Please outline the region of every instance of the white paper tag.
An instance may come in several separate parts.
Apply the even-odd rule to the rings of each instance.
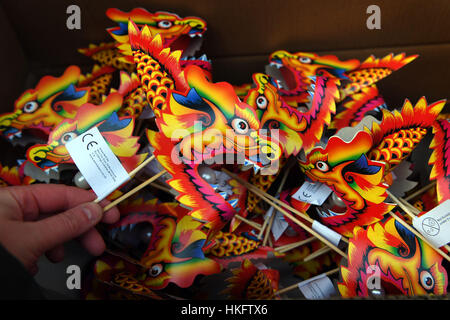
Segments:
[[[288,227],[289,225],[284,218],[283,214],[279,213],[281,212],[276,211],[271,231],[275,241],[277,241],[285,231]]]
[[[328,227],[315,220],[314,220],[312,224],[312,229],[314,230],[324,237],[336,246],[338,246],[339,243],[341,238],[341,235]]]
[[[413,226],[432,244],[436,247],[441,247],[445,245],[450,242],[450,200],[445,201],[433,209],[421,216],[413,218]]]
[[[324,274],[322,274],[317,276],[299,283],[298,286],[299,289],[305,297],[306,299],[311,300],[316,300],[327,299],[332,296],[336,294],[336,291],[331,280]]]
[[[319,206],[322,205],[332,192],[332,190],[326,185],[319,182],[312,183],[305,181],[304,183],[297,191],[292,197],[297,200]]]
[[[75,164],[100,200],[104,198],[130,178],[129,175],[116,156],[109,147],[97,127],[94,127],[66,144],[66,147]]]

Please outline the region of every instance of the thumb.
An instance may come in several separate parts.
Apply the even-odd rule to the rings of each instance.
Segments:
[[[34,223],[34,228],[37,233],[36,242],[37,249],[42,252],[46,251],[81,235],[96,225],[102,218],[103,210],[101,206],[92,202],[90,203],[85,203],[61,213],[39,221]]]

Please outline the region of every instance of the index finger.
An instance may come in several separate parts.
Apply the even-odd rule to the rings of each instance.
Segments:
[[[53,184],[35,184],[37,185],[8,187],[0,190],[0,192],[8,192],[12,199],[16,202],[22,213],[24,221],[36,220],[40,214],[50,214],[67,210],[80,204],[92,201],[97,197],[93,192],[75,187]]]

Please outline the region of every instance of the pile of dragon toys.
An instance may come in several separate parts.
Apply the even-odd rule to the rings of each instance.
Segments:
[[[76,65],[69,66],[58,76],[45,76],[18,97],[10,112],[0,115],[1,144],[10,151],[1,160],[0,177],[2,186],[56,183],[91,189],[99,199],[108,198],[121,212],[121,220],[112,225],[97,225],[109,248],[86,269],[83,297],[89,299],[310,299],[446,295],[448,286],[450,222],[449,116],[442,112],[446,100],[430,101],[423,97],[414,102],[405,98],[403,105],[387,105],[377,83],[414,61],[418,56],[393,53],[383,57],[370,56],[363,61],[355,59],[342,61],[337,56],[279,50],[270,54],[264,73],[248,74],[248,83],[236,85],[212,81],[213,62],[200,49],[208,24],[200,17],[183,17],[167,12],[150,12],[140,7],[127,12],[112,8],[105,12],[111,22],[109,42],[91,44],[77,51],[92,59],[91,70],[84,75]]]

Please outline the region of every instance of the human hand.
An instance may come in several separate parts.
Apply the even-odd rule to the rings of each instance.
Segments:
[[[100,255],[105,249],[105,244],[101,236],[94,227],[98,222],[115,223],[121,215],[116,207],[103,214],[102,208],[108,202],[105,200],[98,204],[92,202],[96,197],[94,193],[89,191],[63,185],[37,184],[35,185],[0,188],[0,243],[23,264],[31,274],[37,273],[38,269],[36,263],[39,257],[45,253],[48,259],[53,262],[63,261],[64,255],[63,243],[78,237],[80,241],[91,255]]]

